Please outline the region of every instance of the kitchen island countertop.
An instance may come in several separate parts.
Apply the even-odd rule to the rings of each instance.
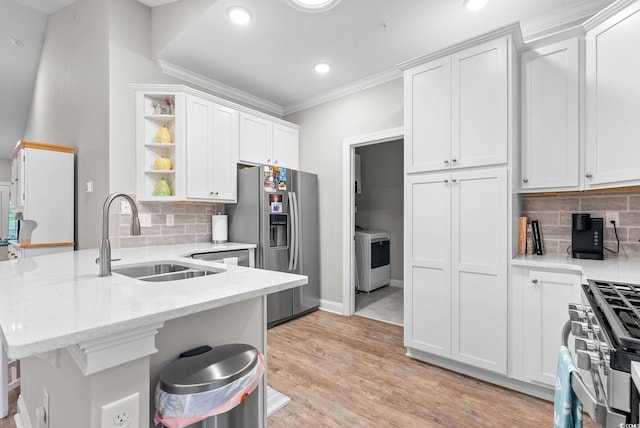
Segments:
[[[209,243],[123,249],[114,249],[111,256],[123,259],[112,263],[112,270],[124,265],[148,261],[187,262],[205,267],[214,267],[227,270],[218,274],[167,282],[145,282],[117,274],[107,277],[98,277],[98,266],[95,261],[99,251],[92,249],[0,262],[0,331],[3,344],[9,357],[20,359],[82,342],[181,317],[306,284],[307,276],[236,266],[187,258],[190,253],[255,248],[254,244],[213,244]]]

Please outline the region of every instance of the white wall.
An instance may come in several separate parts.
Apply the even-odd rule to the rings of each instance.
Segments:
[[[404,169],[404,140],[357,147],[355,151],[361,155],[362,194],[356,194],[357,211],[356,216],[356,224],[366,229],[382,230],[390,233],[390,259],[391,279],[398,280],[403,280],[403,219],[404,215],[403,202],[404,189],[403,185]]]
[[[403,82],[401,78],[291,115],[284,118],[301,126],[300,137],[300,169],[306,171],[318,174],[319,182],[321,260],[321,299],[336,302],[342,302],[342,270],[344,261],[348,259],[348,253],[342,247],[342,235],[348,232],[341,223],[342,203],[342,150],[344,138],[403,126]]]
[[[91,194],[76,192],[76,227],[75,238],[78,249],[97,246],[100,229],[99,225],[101,206],[108,191],[109,148],[108,143],[108,46],[107,3],[102,0],[81,0],[50,15],[34,92],[30,114],[25,132],[25,140],[38,141],[76,147],[76,189],[81,188],[85,182],[93,181],[95,193]],[[55,177],[51,177],[54,184]]]

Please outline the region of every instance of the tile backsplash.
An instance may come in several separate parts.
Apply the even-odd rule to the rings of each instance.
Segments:
[[[110,240],[112,248],[122,248],[184,244],[206,242],[211,242],[211,216],[218,213],[225,214],[225,204],[183,202],[137,202],[139,214],[151,214],[151,227],[142,227],[140,236],[130,236],[130,215],[118,214],[120,198],[112,206],[110,214]],[[167,226],[167,215],[174,215],[174,226]]]
[[[571,241],[572,213],[590,213],[592,217],[605,217],[605,211],[619,211],[620,223],[617,227],[618,235],[620,242],[620,254],[617,255],[605,250],[605,258],[612,258],[616,257],[634,259],[640,259],[640,190],[635,191],[616,191],[548,194],[522,195],[522,215],[527,216],[532,220],[538,220],[540,224],[544,250],[545,254],[566,254]],[[616,251],[616,241],[613,228],[605,227],[604,235],[605,247]]]

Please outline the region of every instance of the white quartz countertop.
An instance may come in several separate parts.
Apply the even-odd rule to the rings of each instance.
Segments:
[[[581,273],[584,281],[588,279],[606,281],[610,281],[640,284],[640,260],[613,259],[597,260],[576,259],[569,256],[553,255],[544,255],[542,256],[532,255],[526,256],[518,256],[511,261],[512,266],[520,266],[547,269],[562,269],[574,271]]]
[[[113,250],[112,255],[123,259],[112,263],[112,270],[124,265],[150,261],[166,261],[218,268],[227,270],[218,274],[167,282],[145,282],[117,274],[107,277],[98,277],[99,268],[95,261],[98,255],[98,249],[85,250],[0,262],[0,331],[3,344],[10,358],[24,358],[82,342],[196,313],[306,284],[307,276],[243,267],[182,257],[195,252],[220,251],[255,248],[255,244],[200,244]]]

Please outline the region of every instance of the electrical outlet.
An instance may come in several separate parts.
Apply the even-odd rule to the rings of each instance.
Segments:
[[[608,228],[613,228],[613,224],[610,222],[614,221],[617,228],[618,227],[620,226],[619,217],[619,212],[605,212],[605,227]]]
[[[120,206],[120,214],[125,215],[131,215],[132,213],[131,207],[128,201],[121,201]]]
[[[139,393],[136,393],[129,396],[102,406],[101,417],[101,428],[139,428]]]
[[[45,387],[43,390],[43,398],[44,420],[44,424],[43,428],[48,428],[50,424],[50,420],[49,422],[50,417],[49,406],[49,396],[48,392]]]
[[[139,214],[139,217],[140,227],[145,227],[143,228],[151,227],[151,214]]]
[[[166,226],[174,226],[174,216],[173,214],[170,214],[166,215]]]
[[[615,221],[615,223],[616,227],[620,227],[619,216],[619,212],[606,212],[605,215],[605,219],[606,227],[609,228],[613,228],[613,223],[612,225],[611,221]]]

